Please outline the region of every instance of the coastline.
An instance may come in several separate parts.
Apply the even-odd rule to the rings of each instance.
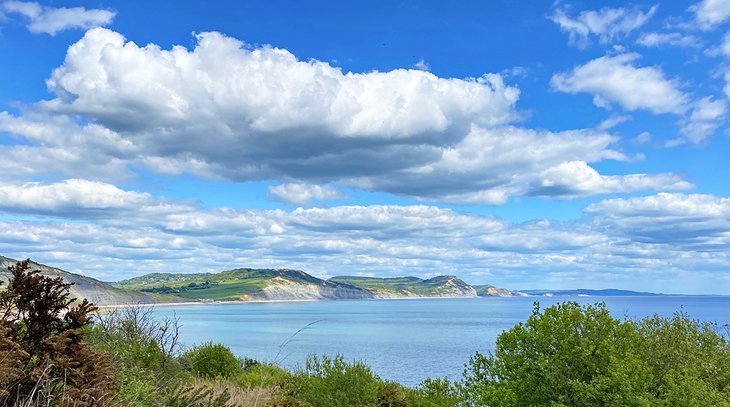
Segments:
[[[191,301],[163,303],[148,303],[126,304],[102,305],[97,305],[100,311],[107,310],[112,310],[135,306],[156,308],[159,307],[169,307],[199,305],[219,305],[232,304],[277,303],[305,302],[328,301],[344,301],[363,300],[367,301],[374,300],[407,300],[430,299],[455,299],[478,298],[485,298],[477,296],[472,297],[470,296],[404,296],[402,297],[385,297],[363,298],[341,299],[328,299],[324,298],[320,299],[313,298],[307,299],[259,299],[243,300],[221,301]]]
[[[325,298],[285,299],[258,299],[222,301],[211,300],[203,301],[193,301],[154,303],[117,304],[109,305],[96,305],[100,311],[106,311],[135,306],[155,308],[160,307],[170,307],[200,305],[252,304],[259,303],[286,303],[307,302],[330,301],[373,301],[396,300],[421,300],[428,299],[432,300],[445,299],[497,298],[563,298],[567,299],[576,298],[582,298],[603,297],[594,295],[514,295],[512,296],[412,296],[390,297],[356,298],[331,299]],[[633,295],[607,296],[620,298],[641,297],[727,297],[727,295],[699,295],[677,294],[655,294],[653,295]]]

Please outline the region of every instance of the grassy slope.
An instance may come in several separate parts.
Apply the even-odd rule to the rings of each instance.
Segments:
[[[209,300],[224,301],[235,300],[262,290],[273,279],[278,277],[298,283],[334,287],[359,288],[382,294],[386,293],[398,295],[435,296],[443,293],[445,288],[453,289],[452,285],[468,289],[468,285],[456,277],[450,276],[441,276],[426,280],[414,277],[389,278],[337,277],[327,280],[322,280],[300,271],[290,270],[256,269],[242,268],[215,273],[177,274],[156,273],[114,283],[113,285],[118,288],[142,291],[159,290],[171,290],[178,291],[174,295],[191,300]],[[166,294],[156,294],[162,296]]]
[[[425,280],[415,277],[383,278],[344,276],[336,276],[327,281],[347,284],[377,292],[410,293],[423,296],[438,295],[448,280],[452,279],[453,283],[463,288],[467,288],[469,286],[458,278],[451,276],[439,276]]]
[[[197,300],[208,300],[227,301],[239,299],[243,296],[255,293],[263,289],[272,278],[280,277],[295,282],[307,284],[336,286],[336,284],[319,279],[301,271],[282,269],[277,270],[271,269],[257,269],[244,268],[225,271],[218,273],[172,274],[156,273],[114,283],[114,287],[136,290],[143,290],[160,289],[165,287],[181,291],[175,295],[186,299]],[[191,284],[200,285],[208,283],[206,288],[187,289]]]
[[[137,291],[125,288],[116,288],[93,278],[69,272],[56,268],[33,262],[31,262],[31,269],[36,270],[40,270],[42,274],[51,277],[60,277],[67,283],[73,283],[70,289],[71,297],[79,299],[85,298],[97,305],[111,305],[145,303],[151,303],[157,301],[157,297],[143,294]],[[7,271],[7,267],[19,261],[12,259],[0,255],[0,281],[6,281],[11,274]]]

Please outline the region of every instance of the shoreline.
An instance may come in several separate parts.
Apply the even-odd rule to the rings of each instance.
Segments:
[[[603,296],[589,295],[528,295],[526,296],[514,295],[512,296],[413,296],[391,297],[355,298],[332,299],[324,298],[284,299],[259,299],[241,300],[221,301],[215,300],[199,301],[166,302],[101,305],[95,305],[101,311],[105,311],[137,306],[154,308],[161,307],[170,307],[200,305],[252,304],[261,303],[286,303],[307,302],[330,301],[372,301],[395,300],[419,300],[458,299],[489,298],[531,298],[535,299],[556,298],[564,298],[568,300],[576,298],[603,298]],[[607,296],[620,298],[631,297],[727,297],[727,295],[694,295],[672,294],[657,294],[655,295],[645,295]]]
[[[193,305],[214,305],[237,304],[274,303],[287,303],[306,302],[329,301],[354,301],[363,300],[367,301],[374,300],[408,300],[431,299],[459,299],[486,298],[477,296],[406,296],[402,297],[385,297],[363,298],[341,299],[314,298],[304,299],[259,299],[243,300],[221,301],[191,301],[163,303],[147,303],[125,304],[103,305],[97,305],[100,311],[105,310],[111,310],[137,306],[142,307],[149,307],[153,308],[162,307],[188,306]]]

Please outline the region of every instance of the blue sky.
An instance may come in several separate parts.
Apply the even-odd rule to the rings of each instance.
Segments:
[[[470,283],[490,283],[511,288],[617,288],[686,293],[727,293],[730,289],[730,216],[728,99],[730,95],[730,0],[681,2],[367,2],[126,2],[0,2],[0,155],[0,254],[35,260],[109,281],[157,271],[216,271],[236,267],[297,267],[320,277],[348,274],[380,276],[457,274]]]

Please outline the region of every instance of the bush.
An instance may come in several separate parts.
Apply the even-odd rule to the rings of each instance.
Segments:
[[[459,401],[459,395],[456,387],[446,378],[441,379],[427,379],[422,382],[411,395],[411,404],[415,406],[424,407],[452,407],[458,405]]]
[[[182,357],[189,363],[192,371],[202,377],[209,378],[229,378],[240,374],[243,370],[239,359],[233,354],[229,348],[221,344],[216,344],[210,342],[197,346],[184,353]]]
[[[84,343],[86,328],[90,322],[90,315],[96,308],[86,300],[78,302],[70,298],[69,290],[71,284],[64,283],[62,279],[43,276],[38,270],[30,270],[30,260],[26,260],[8,268],[11,275],[5,290],[0,293],[0,385],[0,405],[47,405],[104,406],[113,404],[118,387],[114,372],[107,357],[94,351]]]
[[[346,363],[341,355],[333,357],[312,355],[307,358],[305,369],[296,373],[287,386],[288,393],[308,405],[323,407],[370,406],[377,404],[381,381],[371,370],[368,366],[361,362]]]
[[[232,379],[241,387],[247,389],[258,387],[282,387],[290,380],[292,376],[290,372],[273,364],[261,364],[258,363],[250,365]]]
[[[411,405],[409,388],[408,389],[397,383],[387,382],[380,385],[378,392],[376,406],[379,407],[410,407]]]
[[[678,314],[671,319],[654,317],[637,322],[623,322],[611,317],[603,304],[581,306],[573,301],[553,306],[542,312],[536,307],[531,318],[498,336],[496,352],[489,356],[477,354],[471,359],[464,374],[464,382],[457,384],[462,404],[473,406],[638,406],[730,406],[730,347],[727,341],[709,325],[690,320],[686,315]]]
[[[153,406],[157,399],[156,388],[151,378],[147,377],[148,378],[131,379],[125,382],[120,390],[116,400],[123,405],[142,407]]]
[[[174,356],[177,352],[177,342],[179,334],[179,327],[177,319],[156,319],[152,308],[138,305],[115,309],[95,316],[94,324],[86,339],[93,348],[108,355],[112,359],[122,385],[116,402],[131,406],[150,407],[158,404],[161,397],[169,393],[169,389],[191,374],[182,371],[180,365]]]
[[[718,327],[709,323],[701,323],[691,319],[686,314],[679,312],[671,318],[652,317],[639,321],[635,325],[642,339],[637,351],[650,373],[644,377],[657,400],[656,405],[688,406],[697,405],[730,406],[730,344],[724,336],[718,333]]]

